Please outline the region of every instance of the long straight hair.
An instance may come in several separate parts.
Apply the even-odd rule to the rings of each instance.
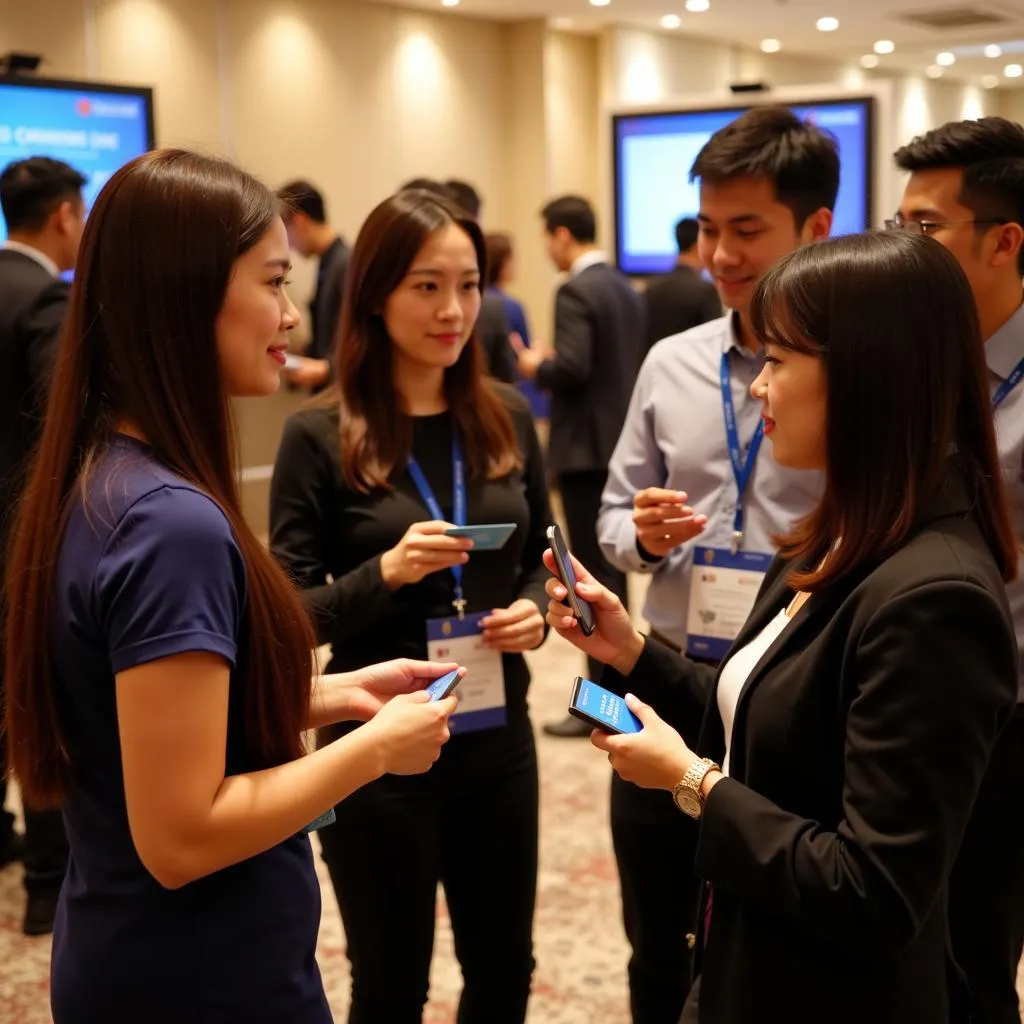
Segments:
[[[431,235],[453,223],[467,234],[475,249],[482,280],[486,272],[486,247],[479,225],[450,202],[425,190],[407,190],[390,197],[375,208],[364,223],[354,246],[347,275],[337,352],[338,388],[332,398],[341,404],[340,431],[342,473],[348,486],[363,492],[390,487],[389,476],[412,449],[412,418],[404,411],[392,377],[392,343],[384,324],[383,310],[389,297],[402,282],[420,249]],[[469,475],[495,479],[506,475],[522,463],[509,410],[484,372],[484,357],[475,331],[454,365],[445,372],[444,386],[448,405],[465,452]]]
[[[90,472],[109,445],[117,420],[128,420],[143,433],[157,460],[210,496],[226,515],[244,559],[247,590],[238,669],[244,680],[245,747],[258,768],[296,758],[310,700],[312,631],[297,593],[243,520],[237,488],[234,425],[218,357],[215,324],[237,258],[260,240],[278,215],[276,198],[259,182],[230,163],[181,150],[161,150],[144,155],[121,168],[104,187],[88,219],[55,366],[45,425],[13,528],[6,580],[5,649],[6,720],[10,765],[28,803],[38,806],[58,804],[75,770],[62,721],[52,659],[56,570],[70,510],[87,496]]]
[[[752,329],[764,343],[821,357],[827,370],[826,485],[819,505],[780,541],[782,553],[802,565],[833,548],[822,566],[793,573],[793,587],[816,592],[861,567],[881,560],[908,539],[926,505],[940,492],[954,457],[972,503],[972,512],[1005,580],[1017,574],[1017,553],[997,452],[982,343],[973,294],[957,261],[938,241],[904,232],[873,232],[821,241],[790,254],[767,274],[756,291],[751,310]]]

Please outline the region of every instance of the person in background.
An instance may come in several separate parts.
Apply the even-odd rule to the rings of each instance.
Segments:
[[[899,211],[888,227],[931,236],[956,256],[970,283],[980,321],[999,454],[1018,545],[1024,538],[1024,386],[1024,307],[1021,300],[1024,251],[1024,127],[996,116],[947,124],[915,139],[895,154],[896,167],[910,174]],[[1019,1024],[1016,978],[1024,944],[1024,663],[1022,659],[1017,709],[998,742],[957,861],[950,886],[950,924],[954,955],[968,977],[979,1024]],[[1024,582],[1019,578],[1006,585],[1020,652],[1024,655]]]
[[[294,357],[298,365],[285,371],[284,376],[290,383],[316,393],[326,387],[333,375],[333,358],[350,254],[348,245],[327,219],[325,202],[321,192],[306,180],[295,180],[281,187],[276,194],[283,204],[283,214],[290,247],[305,258],[317,258],[318,264],[315,290],[309,304],[310,328],[310,343],[303,355]]]
[[[68,164],[45,157],[35,157],[10,164],[0,174],[0,202],[9,238],[0,248],[0,360],[5,368],[0,375],[0,495],[0,571],[2,575],[17,495],[21,492],[29,457],[36,445],[46,403],[57,342],[67,307],[68,285],[59,275],[74,268],[84,224],[83,176]],[[13,815],[5,811],[7,747],[5,734],[0,729],[0,867],[20,857],[24,864],[27,900],[22,929],[28,936],[52,932],[57,902],[67,863],[67,842],[61,812],[24,807],[25,837],[15,833]],[[3,694],[3,642],[0,636],[0,706]]]
[[[617,598],[581,570],[578,594],[594,606],[598,629],[585,639],[566,608],[564,586],[550,579],[548,622],[581,649],[615,666],[603,680],[642,721],[638,735],[592,737],[624,779],[662,793],[698,825],[696,871],[704,881],[696,955],[699,974],[680,1024],[757,1024],[778,1006],[788,1024],[928,1021],[966,1024],[975,1018],[951,948],[948,914],[950,878],[989,760],[1017,700],[1017,647],[1004,585],[1017,573],[1018,554],[998,460],[982,346],[969,285],[957,261],[939,243],[906,233],[873,232],[827,240],[794,251],[764,277],[750,307],[750,326],[765,346],[765,366],[753,385],[779,465],[824,472],[825,490],[813,511],[786,533],[748,618],[718,671],[637,633]]]
[[[463,710],[452,719],[453,739],[433,771],[420,780],[385,777],[337,809],[338,825],[321,833],[323,852],[339,903],[353,975],[349,1024],[420,1024],[427,999],[439,880],[444,888],[464,985],[458,1012],[460,1024],[523,1024],[534,966],[532,940],[538,852],[538,780],[534,737],[527,706],[529,671],[523,654],[544,642],[542,553],[550,517],[544,468],[528,405],[515,389],[485,376],[481,347],[473,342],[487,260],[482,233],[470,215],[441,196],[422,189],[401,191],[371,212],[356,241],[340,338],[338,386],[317,405],[292,416],[286,425],[271,484],[271,548],[303,591],[321,642],[333,645],[332,670],[359,669],[382,653],[453,658],[470,669],[460,692]],[[475,551],[471,541],[448,533],[454,526],[513,523],[512,534],[499,549]]]
[[[554,353],[523,346],[519,351],[520,374],[551,394],[548,458],[551,472],[556,476],[571,546],[611,591],[627,601],[625,573],[608,563],[598,544],[596,524],[609,461],[623,424],[640,362],[644,333],[644,311],[641,297],[596,245],[596,217],[590,202],[579,196],[563,196],[548,203],[542,211],[548,255],[557,269],[569,276],[555,297]],[[543,726],[548,735],[571,737],[587,733],[582,723],[568,715],[564,720]],[[592,660],[587,667],[592,681],[599,681],[600,666]]]
[[[487,257],[487,294],[497,295],[502,301],[512,334],[526,347],[531,347],[531,338],[526,313],[523,305],[508,292],[507,288],[515,278],[516,259],[511,236],[505,233],[495,232],[486,235]],[[549,398],[534,382],[520,379],[517,385],[529,402],[535,419],[546,420],[549,414]]]
[[[274,194],[228,162],[179,150],[156,150],[126,164],[104,185],[86,225],[41,437],[14,527],[6,578],[5,667],[10,763],[27,805],[63,808],[71,852],[54,928],[50,996],[54,1024],[223,1020],[285,1024],[329,1024],[331,1017],[314,957],[320,914],[320,893],[307,832],[329,808],[383,773],[424,772],[439,756],[456,699],[431,703],[423,687],[454,664],[395,662],[354,674],[312,679],[313,633],[298,594],[240,514],[230,398],[274,393],[297,314],[283,287],[290,262],[287,235]],[[302,731],[349,718],[368,724],[316,753],[303,755]]]
[[[704,268],[698,245],[699,225],[697,219],[688,217],[680,220],[675,226],[678,254],[676,266],[668,273],[650,282],[644,293],[647,315],[647,342],[645,351],[649,351],[657,341],[680,333],[722,316],[722,305],[714,285],[700,276]]]
[[[786,254],[828,235],[839,183],[839,158],[834,140],[780,107],[759,107],[715,133],[698,155],[690,174],[700,179],[700,254],[731,311],[726,316],[657,343],[644,362],[610,466],[598,524],[601,549],[614,566],[650,576],[644,615],[659,640],[714,666],[742,626],[742,614],[724,623],[710,617],[721,597],[708,590],[707,562],[742,569],[750,603],[776,546],[775,539],[814,507],[823,486],[819,472],[781,467],[762,443],[761,405],[749,391],[763,364],[762,344],[750,327],[750,304],[759,280]],[[695,915],[700,885],[691,869],[698,839],[695,824],[659,797],[613,776],[611,826],[621,885],[626,932],[632,948],[629,972],[633,1024],[677,1024],[689,988],[692,956],[686,932],[678,923]]]

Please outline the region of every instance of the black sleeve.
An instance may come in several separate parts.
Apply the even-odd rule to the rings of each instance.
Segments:
[[[522,570],[519,582],[517,597],[531,599],[542,613],[546,612],[548,600],[544,588],[549,575],[542,561],[542,556],[548,545],[546,535],[547,527],[552,523],[547,484],[547,477],[542,453],[533,422],[527,409],[518,414],[521,426],[519,431],[525,463],[523,473],[527,500],[529,507],[529,535],[522,551]],[[545,637],[548,628],[545,622]]]
[[[518,360],[509,338],[511,331],[505,311],[500,302],[489,303],[486,309],[486,316],[482,317],[480,326],[482,343],[486,354],[489,374],[496,379],[505,383],[514,383],[518,377]]]
[[[847,716],[844,760],[843,817],[835,832],[787,810],[734,780],[722,779],[711,792],[701,822],[696,863],[697,873],[714,885],[726,887],[760,911],[781,917],[833,944],[841,944],[857,957],[866,949],[896,955],[915,939],[948,878],[992,749],[1016,699],[1016,646],[1004,610],[988,591],[967,581],[922,585],[887,602],[874,613],[842,671],[857,687]],[[813,767],[794,763],[793,773],[813,771]]]
[[[45,407],[62,327],[66,313],[69,290],[68,285],[63,280],[56,280],[42,292],[22,321],[22,328],[30,378],[41,409]]]
[[[594,330],[585,302],[576,289],[565,285],[558,293],[556,300],[555,321],[555,355],[541,363],[537,371],[536,379],[539,386],[553,393],[575,391],[589,380],[593,371]]]
[[[339,645],[392,615],[404,605],[383,583],[379,554],[339,578],[328,581],[332,498],[339,491],[339,481],[326,444],[338,442],[336,437],[320,437],[301,413],[288,419],[274,466],[270,497],[270,542],[273,555],[298,584],[313,620],[319,642]]]

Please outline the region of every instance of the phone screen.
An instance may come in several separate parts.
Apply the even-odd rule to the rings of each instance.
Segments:
[[[585,635],[590,635],[596,627],[596,621],[590,605],[576,593],[575,589],[577,581],[572,564],[572,560],[559,527],[555,525],[548,530],[549,542],[559,568],[563,583],[569,592],[569,604],[573,609]]]
[[[579,712],[596,725],[606,731],[620,734],[641,732],[643,727],[640,721],[628,708],[624,699],[587,679],[578,678],[570,708]]]

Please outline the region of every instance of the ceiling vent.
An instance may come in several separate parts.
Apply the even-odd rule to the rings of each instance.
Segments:
[[[913,26],[935,30],[948,31],[971,29],[986,29],[1006,23],[1008,19],[1003,15],[971,6],[956,6],[929,10],[899,13],[894,16],[899,20]]]

